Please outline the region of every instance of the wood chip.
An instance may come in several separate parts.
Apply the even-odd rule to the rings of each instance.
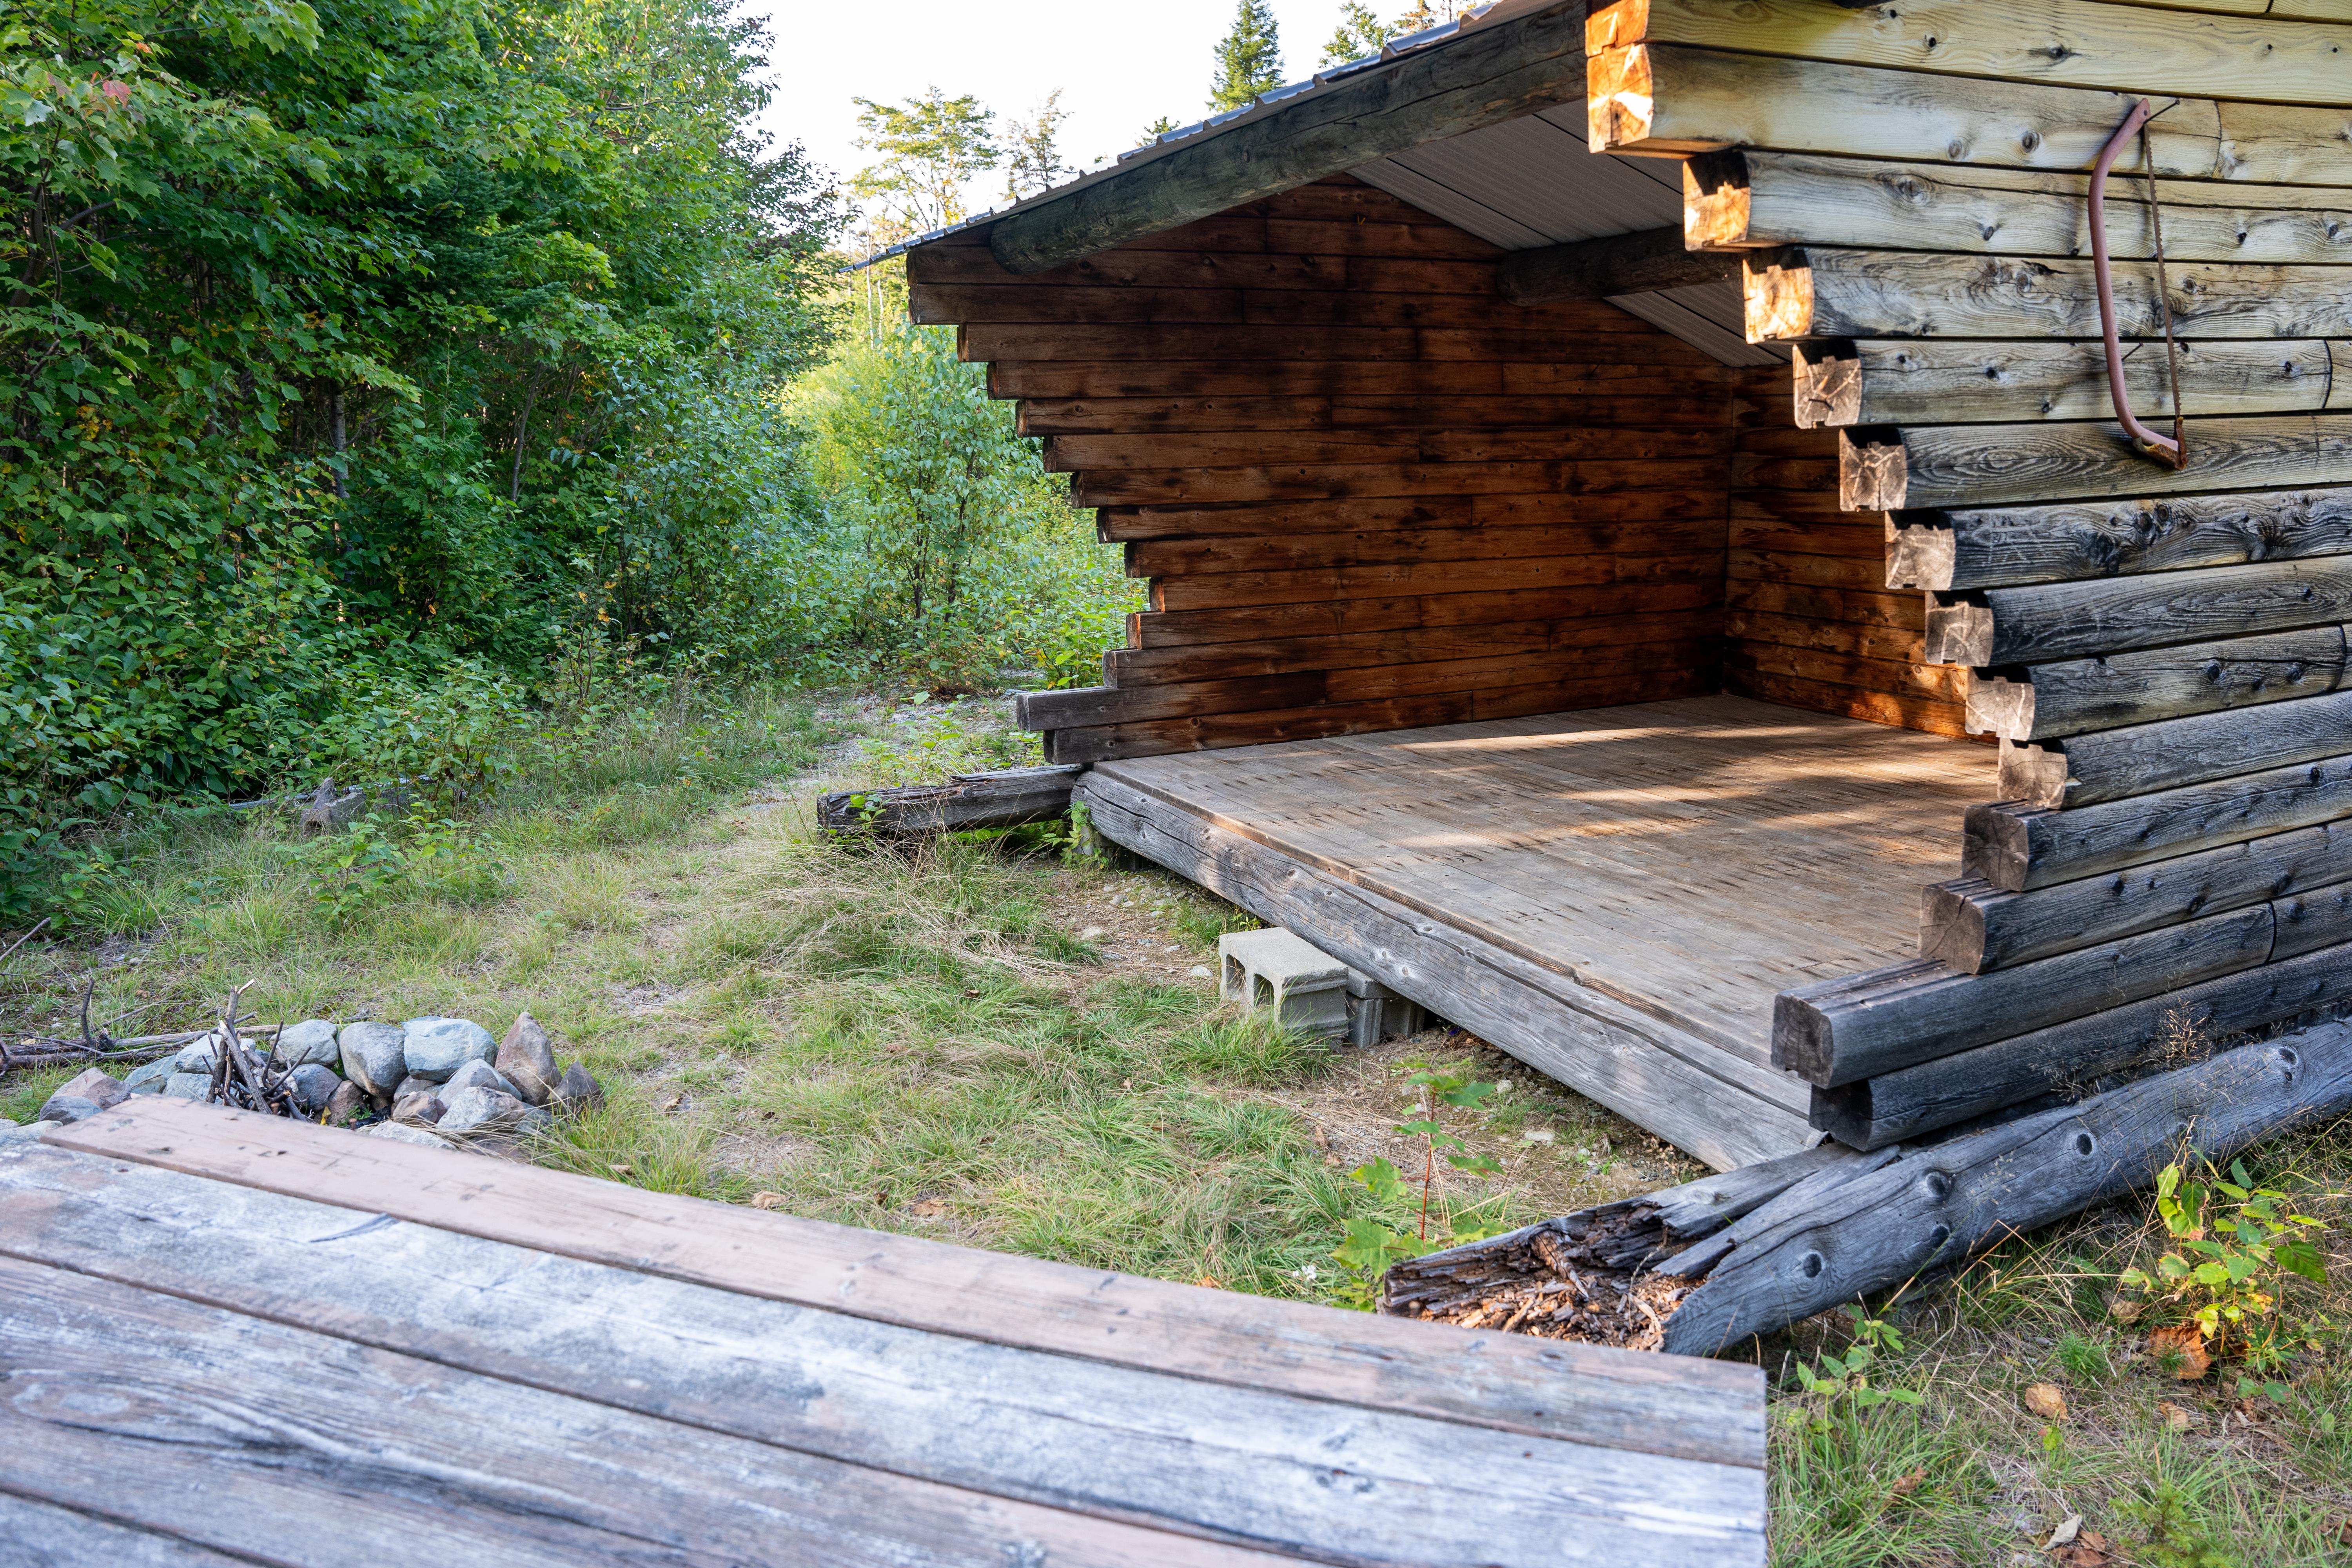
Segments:
[[[782,1208],[787,1201],[782,1194],[765,1191],[755,1193],[751,1200],[751,1207],[761,1210],[775,1210]]]
[[[2158,1409],[2165,1423],[2171,1431],[2178,1433],[2188,1433],[2192,1427],[2192,1417],[2190,1412],[2178,1404],[2168,1401],[2159,1402]]]
[[[2038,1416],[2050,1421],[2064,1421],[2069,1414],[2063,1392],[2056,1385],[2046,1383],[2038,1383],[2028,1386],[2023,1392],[2022,1400],[2027,1409]]]
[[[2082,1530],[2075,1541],[2052,1552],[2052,1562],[2060,1568],[2107,1568],[2110,1562],[2110,1544],[2105,1537],[2095,1531]]]

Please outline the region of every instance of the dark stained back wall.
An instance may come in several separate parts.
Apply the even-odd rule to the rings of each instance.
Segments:
[[[1082,762],[1658,700],[1721,689],[1735,439],[1752,381],[1603,301],[1520,308],[1498,298],[1493,246],[1342,175],[1032,278],[997,268],[981,230],[931,243],[908,258],[915,319],[959,324],[964,358],[989,363],[993,395],[1020,400],[1024,432],[1045,438],[1045,455],[1152,591],[1099,689],[1029,694],[1022,716],[1058,761]],[[1864,704],[1811,668],[1807,676],[1759,696],[1906,722],[1900,703]],[[1846,673],[1899,686],[1902,667]],[[1833,464],[1817,504],[1834,508]]]

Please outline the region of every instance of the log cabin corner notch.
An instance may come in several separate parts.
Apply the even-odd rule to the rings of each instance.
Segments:
[[[2345,680],[2352,591],[2352,25],[2334,0],[2294,0],[2256,18],[2107,0],[2011,6],[1918,0],[1895,17],[1829,0],[1509,0],[1129,154],[1119,165],[906,248],[915,318],[950,324],[1151,591],[1099,687],[1020,699],[1107,836],[1226,894],[1720,1167],[1783,1154],[1825,1133],[1869,1148],[2070,1095],[2142,1064],[2168,1019],[2220,1040],[2352,1001],[2352,689]],[[2147,193],[2159,195],[2193,461],[2179,473],[2135,453],[2110,422],[2084,199],[2090,163],[2139,97],[2176,100],[2117,166],[2105,209],[2121,322],[2135,405],[2168,417]]]

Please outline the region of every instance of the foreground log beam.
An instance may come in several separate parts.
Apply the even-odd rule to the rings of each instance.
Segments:
[[[1563,3],[1486,26],[1222,132],[1207,136],[996,223],[990,247],[1000,264],[1017,275],[1040,271],[1404,151],[1547,107],[1579,100],[1586,89],[1578,4]]]
[[[2168,645],[2331,626],[2352,619],[2352,556],[2331,556],[2077,582],[1985,589],[1959,600],[1930,599],[1925,641],[1927,660],[1981,668],[2087,658]]]
[[[2348,666],[2345,628],[2332,626],[2269,635],[2180,645],[2031,666],[2004,675],[1972,671],[1966,700],[1969,729],[2021,743],[2323,694],[2341,686]]]
[[[1499,268],[1499,289],[1506,300],[1522,306],[1562,300],[1601,299],[1725,280],[1738,276],[1738,258],[1686,250],[1681,227],[1670,226],[1513,253],[1506,257]]]
[[[828,832],[844,835],[919,835],[1013,826],[1056,818],[1067,812],[1078,766],[1047,766],[956,775],[949,784],[882,790],[827,794],[820,799],[819,824]]]
[[[2184,1154],[2221,1161],[2251,1145],[2352,1110],[2352,1025],[2331,1023],[2236,1049],[2065,1105],[1917,1148],[1843,1180],[1817,1180],[1837,1167],[1780,1165],[1772,1173],[1789,1196],[1813,1179],[1811,1200],[1769,1217],[1752,1212],[1735,1246],[1706,1262],[1696,1289],[1681,1289],[1688,1276],[1664,1275],[1644,1293],[1636,1279],[1578,1263],[1580,1247],[1601,1267],[1618,1257],[1645,1261],[1676,1239],[1640,1199],[1562,1217],[1510,1235],[1400,1263],[1386,1277],[1382,1311],[1554,1334],[1557,1306],[1637,1293],[1661,1321],[1650,1338],[1666,1352],[1710,1355],[1843,1303],[1956,1267],[1990,1247],[2150,1183],[2166,1163]],[[1489,1323],[1481,1309],[1505,1300],[1509,1309]],[[1672,1191],[1648,1201],[1662,1208]]]
[[[2352,489],[2205,495],[1909,513],[1886,519],[1887,586],[1948,592],[2352,553]]]
[[[2082,498],[2139,498],[2263,487],[2352,484],[2352,413],[2205,420],[2197,426],[2185,471],[2144,455],[2115,424],[1967,425],[1928,427],[1858,426],[1840,431],[1840,498],[1846,510],[1977,507]]]
[[[2333,693],[2235,712],[2216,712],[2023,744],[2001,740],[1997,788],[2004,800],[2051,808],[2079,808],[2324,758],[2337,751],[2352,732],[2352,691]]]

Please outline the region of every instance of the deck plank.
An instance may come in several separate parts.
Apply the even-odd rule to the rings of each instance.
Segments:
[[[250,1557],[226,1555],[208,1548],[0,1490],[0,1568],[235,1568],[256,1562]],[[0,1476],[0,1489],[8,1485],[5,1476]]]
[[[1727,696],[1108,763],[1096,771],[1422,912],[1475,931],[1759,1063],[1769,1060],[1772,996],[1797,984],[1895,962],[1915,951],[1920,886],[1950,875],[1963,813],[1993,787],[1990,752],[1974,744]],[[1448,870],[1472,877],[1490,889],[1483,896]]]
[[[355,1225],[350,1210],[37,1144],[0,1159],[1,1253],[580,1399],[908,1478],[1239,1544],[1355,1560],[1682,1563],[1761,1529],[1758,1478],[1752,1469],[1477,1428],[947,1336],[593,1265],[414,1224]]]
[[[47,1143],[728,1290],[977,1340],[1512,1432],[1761,1469],[1765,1449],[1759,1370],[1486,1332],[1428,1335],[1425,1325],[1013,1257],[717,1204],[184,1101],[142,1097],[48,1136]]]

